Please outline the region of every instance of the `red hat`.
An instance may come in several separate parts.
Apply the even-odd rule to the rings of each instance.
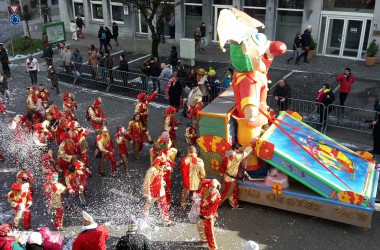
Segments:
[[[98,106],[102,104],[102,100],[101,97],[99,97],[94,101],[93,106]]]
[[[218,180],[214,179],[206,179],[202,181],[201,184],[204,187],[220,187],[220,184]]]
[[[6,236],[11,232],[12,226],[11,224],[1,224],[0,227],[0,236]]]
[[[39,123],[34,125],[34,130],[41,130],[45,129],[42,123]]]
[[[44,45],[45,47],[49,47],[51,45],[49,43],[45,43]]]
[[[63,132],[60,136],[61,141],[65,140],[66,139],[71,139],[71,135],[69,133],[65,132]]]
[[[71,129],[80,128],[80,124],[76,121],[70,121],[68,125],[69,128]]]
[[[176,113],[176,109],[174,107],[170,107],[166,109],[166,114],[168,115],[175,114]]]
[[[25,88],[30,92],[35,92],[37,90],[36,87],[32,86]]]
[[[69,93],[63,93],[62,95],[62,99],[65,100],[69,98],[70,97]]]
[[[144,93],[139,93],[137,97],[139,101],[142,101],[145,97],[146,99],[146,94]]]
[[[22,190],[22,185],[19,183],[13,183],[11,187],[12,190],[14,191],[21,192]]]
[[[163,165],[165,165],[167,163],[166,159],[160,156],[158,158],[157,156],[153,163],[154,166]]]
[[[62,113],[55,113],[53,116],[54,119],[56,120],[60,118],[63,118],[64,117]]]

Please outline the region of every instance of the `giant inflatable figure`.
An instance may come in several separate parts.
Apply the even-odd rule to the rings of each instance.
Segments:
[[[268,123],[267,115],[268,113],[266,100],[268,88],[268,79],[267,74],[274,57],[282,55],[286,50],[286,45],[278,41],[269,41],[263,33],[258,33],[257,27],[264,27],[263,23],[234,8],[222,10],[219,16],[217,28],[221,50],[225,51],[224,46],[227,41],[231,41],[230,48],[230,56],[231,62],[235,70],[232,83],[236,104],[236,119],[238,123],[238,128],[237,132],[238,142],[244,147],[250,144],[253,138],[259,137],[262,126]],[[260,168],[258,157],[250,155],[247,160],[247,170],[251,171]]]

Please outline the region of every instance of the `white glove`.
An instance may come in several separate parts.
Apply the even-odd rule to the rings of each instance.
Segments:
[[[150,204],[152,202],[152,198],[153,197],[149,196],[148,195],[147,200]]]
[[[178,128],[179,127],[174,127],[174,130],[177,130]]]
[[[84,188],[83,185],[80,185],[79,188],[80,191],[83,191]]]
[[[172,167],[169,166],[165,168],[168,170],[169,171],[173,170],[172,169]]]
[[[21,211],[25,210],[25,204],[20,204],[18,209]]]

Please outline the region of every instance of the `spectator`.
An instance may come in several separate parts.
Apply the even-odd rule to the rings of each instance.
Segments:
[[[157,21],[157,25],[156,23],[157,28],[157,32],[160,38],[160,43],[164,44],[165,42],[165,36],[164,31],[165,31],[164,27],[165,27],[164,21],[162,17],[160,17]]]
[[[70,24],[70,31],[72,34],[72,40],[78,41],[76,40],[78,40],[77,31],[77,26],[75,20],[72,20]]]
[[[99,50],[102,50],[104,46],[104,51],[107,51],[107,39],[106,41],[107,37],[106,32],[103,27],[104,26],[100,26],[98,33],[98,36],[100,44]]]
[[[138,227],[138,223],[136,217],[132,216],[129,221],[128,224],[128,230],[125,236],[122,236],[117,243],[116,248],[116,250],[150,250],[151,248],[151,244],[149,239],[143,234],[141,234],[137,233]]]
[[[65,50],[64,57],[64,63],[65,71],[68,73],[70,70],[71,66],[71,62],[70,60],[72,53],[69,47],[70,46],[65,46],[64,52]]]
[[[113,49],[111,45],[110,46],[110,41],[113,37],[113,36],[109,28],[106,26],[104,29],[106,33],[106,45],[110,47],[110,49]],[[104,50],[107,51],[107,49]]]
[[[320,122],[322,126],[321,130],[322,132],[324,131],[326,127],[327,111],[327,107],[335,101],[335,96],[333,92],[331,90],[329,84],[323,84],[322,89],[320,89],[318,94],[317,97],[318,109],[320,117],[319,118],[319,122]],[[324,105],[319,105],[322,104]]]
[[[195,47],[196,50],[201,51],[201,44],[200,46],[201,38],[201,32],[200,27],[197,27],[194,33]]]
[[[339,96],[340,104],[341,106],[345,106],[345,102],[348,95],[350,93],[351,87],[354,83],[355,81],[355,77],[352,73],[351,75],[351,69],[348,67],[346,67],[344,73],[339,75],[338,75],[336,79],[340,84],[340,91]]]
[[[10,76],[9,60],[7,52],[3,46],[4,45],[0,45],[0,61],[2,65],[2,69],[5,75],[9,78]]]
[[[218,95],[219,93],[219,89],[220,83],[216,74],[216,71],[211,67],[210,66],[209,71],[207,74],[207,77],[205,81],[205,83],[208,87],[209,92],[210,96],[210,102],[215,99]]]
[[[161,66],[156,57],[152,57],[150,61],[150,73],[153,78],[152,79],[153,84],[153,88],[155,91],[158,87],[159,89],[158,77],[160,76],[161,72]]]
[[[51,79],[52,87],[53,90],[56,89],[56,94],[58,95],[60,92],[59,85],[59,81],[57,72],[56,72],[54,67],[53,66],[49,66],[48,71],[48,77]]]
[[[43,53],[41,57],[42,58],[44,58],[46,63],[47,67],[51,65],[52,65],[53,57],[54,53],[49,43],[45,43]]]
[[[40,232],[32,232],[28,237],[26,245],[25,250],[44,250],[44,247],[42,246],[43,240],[42,236]]]
[[[206,37],[206,27],[204,22],[203,21],[200,27],[201,36],[200,45],[200,49],[203,54],[205,51],[205,47],[207,42]]]
[[[105,59],[104,52],[102,51],[99,52],[98,61],[98,69],[103,82],[105,83],[107,78],[106,76],[105,61],[106,57]]]
[[[83,21],[83,20],[80,15],[78,15],[76,21],[76,25],[78,28],[78,34],[79,38],[84,38],[83,29],[85,26],[84,22]]]
[[[118,46],[119,46],[118,40],[119,32],[119,28],[117,24],[115,23],[117,22],[113,22],[112,28],[112,32],[113,36],[112,36],[115,41],[117,47]]]
[[[110,55],[109,51],[105,51],[105,57],[104,66],[107,71],[108,71],[109,83],[109,84],[113,84],[113,57],[111,56]]]
[[[31,79],[31,83],[32,85],[37,84],[37,72],[40,71],[38,60],[35,58],[34,58],[32,54],[28,54],[28,56],[26,60],[26,72],[29,73]]]
[[[124,53],[121,53],[119,57],[119,67],[117,69],[122,72],[120,72],[122,80],[123,80],[124,86],[127,86],[128,82],[128,73],[127,73],[129,68],[127,59],[126,58]]]
[[[83,223],[82,232],[78,234],[76,240],[74,241],[72,250],[93,249],[102,250],[106,250],[106,241],[109,237],[108,229],[104,226],[99,226],[94,220],[87,212],[83,211],[82,213],[83,217]]]
[[[43,227],[39,229],[39,231],[43,239],[43,241],[42,245],[44,250],[61,250],[63,249],[62,242],[62,237],[57,233],[51,233],[48,227]]]
[[[180,105],[180,101],[182,92],[182,86],[178,79],[178,76],[176,71],[175,73],[173,73],[169,82],[168,81],[167,90],[167,97],[169,100],[169,104],[176,109],[177,113]]]
[[[188,113],[189,110],[195,106],[196,102],[196,97],[202,97],[202,93],[198,86],[198,84],[196,80],[192,83],[191,88],[191,89],[186,100],[187,102],[184,109],[184,113],[183,111],[182,113],[184,117],[188,117],[187,113]]]
[[[171,67],[172,67],[172,71],[173,70],[177,67],[178,63],[178,54],[176,46],[172,46],[170,56],[169,58]]]
[[[292,59],[296,59],[295,64],[299,65],[300,56],[300,52],[302,49],[302,34],[301,32],[297,32],[295,38],[294,37],[293,50],[293,54],[287,61],[288,65]]]
[[[289,98],[291,98],[291,89],[289,85],[287,84],[286,83],[285,79],[282,79],[278,81],[278,85],[274,88],[274,90],[273,94],[278,106],[279,110],[279,111],[283,111],[288,110],[289,102]]]
[[[92,80],[93,79],[97,80],[98,76],[97,70],[98,64],[98,52],[96,48],[95,49],[95,45],[91,44],[89,48],[89,50],[87,56],[88,60],[88,64],[90,67],[91,72],[92,76]]]
[[[70,60],[72,65],[72,69],[75,76],[78,77],[80,74],[80,69],[83,62],[83,58],[81,53],[80,53],[78,48],[75,48],[73,53],[71,55]]]
[[[199,88],[200,89],[202,93],[203,99],[202,99],[204,103],[208,103],[209,101],[209,87],[207,84],[209,83],[206,81],[207,77],[207,73],[203,68],[199,68],[197,72],[197,80]]]
[[[229,87],[230,87],[231,84],[233,79],[234,70],[231,68],[229,68],[226,73],[225,80],[224,78],[223,84],[223,88],[226,89]]]
[[[310,49],[311,41],[312,26],[310,25],[308,25],[306,30],[304,32],[302,36],[302,41],[301,41],[304,52],[299,56],[299,62],[301,59],[301,57],[304,57],[304,61],[305,63],[309,63],[309,61],[307,59],[308,53]]]
[[[10,224],[1,224],[0,227],[0,242],[1,250],[21,250],[25,249],[19,244],[21,243],[16,242],[16,238],[13,236],[11,234],[12,225]]]
[[[171,78],[171,74],[170,65],[166,65],[165,63],[161,63],[161,72],[159,78],[158,76],[159,84],[159,91],[165,91],[169,80]]]
[[[380,105],[379,100],[376,100],[375,104],[374,105],[374,109],[376,112],[375,118],[371,123],[371,124],[373,127],[373,148],[372,152],[376,154],[380,155]]]
[[[187,73],[184,68],[184,65],[180,64],[178,64],[177,67],[177,76],[179,80],[180,84],[181,83],[183,89],[185,87],[185,83],[184,82],[186,78],[187,74]]]
[[[173,12],[168,16],[167,21],[169,27],[170,39],[175,39],[175,15]]]
[[[3,103],[8,104],[10,96],[9,85],[8,86],[8,81],[7,77],[3,71],[1,74],[0,72],[0,94],[4,97],[3,102]],[[4,100],[5,98],[5,102]]]
[[[197,75],[194,68],[191,68],[189,72],[186,76],[184,82],[185,85],[184,88],[188,87],[190,89],[194,82],[196,82],[196,77]]]

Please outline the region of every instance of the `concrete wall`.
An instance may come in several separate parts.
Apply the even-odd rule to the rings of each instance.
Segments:
[[[264,29],[265,34],[269,40],[273,40],[275,39],[276,29],[276,20],[277,12],[278,0],[267,0],[266,5],[265,25],[265,31]]]
[[[370,36],[370,38],[368,44],[373,40],[371,39],[376,39],[376,40],[379,45],[380,41],[380,1],[376,1],[375,6],[374,13],[374,17],[372,25],[372,32]]]

